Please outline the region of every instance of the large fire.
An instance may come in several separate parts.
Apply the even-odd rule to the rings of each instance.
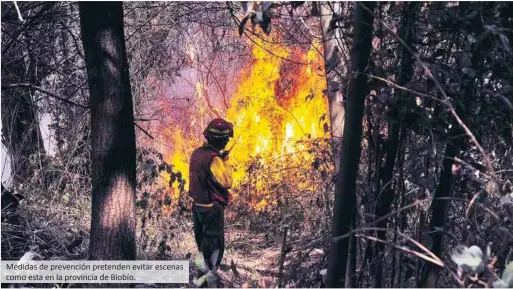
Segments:
[[[273,200],[271,191],[262,187],[263,182],[275,181],[279,183],[285,180],[293,182],[298,178],[298,169],[310,170],[316,157],[309,148],[314,140],[329,138],[329,122],[327,101],[323,93],[326,85],[321,47],[318,42],[313,42],[309,50],[287,47],[258,40],[252,47],[252,62],[240,73],[235,92],[231,97],[230,106],[221,116],[234,123],[235,136],[226,147],[233,147],[230,156],[229,164],[233,167],[235,200],[241,185],[250,182],[254,185],[251,189],[255,202],[254,206],[258,211]],[[174,166],[173,170],[181,172],[184,179],[188,181],[188,162],[192,151],[204,141],[199,133],[210,119],[204,116],[206,106],[211,105],[205,97],[203,85],[199,81],[196,85],[196,96],[198,100],[197,116],[193,117],[191,122],[199,128],[195,130],[196,135],[184,135],[184,131],[174,128],[163,133],[168,135],[168,142],[174,143],[173,150],[165,153],[165,160]],[[176,182],[170,189],[175,200],[179,195]],[[312,182],[303,182],[298,185],[304,190],[312,186]],[[255,166],[266,172],[265,176],[254,174]],[[164,180],[169,182],[169,175],[165,173]],[[265,171],[267,167],[278,171]]]

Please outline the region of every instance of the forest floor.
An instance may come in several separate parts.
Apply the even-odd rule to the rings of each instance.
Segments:
[[[228,225],[225,234],[225,251],[222,263],[230,267],[230,270],[218,270],[223,287],[248,287],[252,288],[261,287],[275,287],[277,280],[281,248],[281,244],[270,244],[265,239],[265,233],[254,233],[247,230],[242,230]],[[171,241],[170,245],[173,258],[178,260],[189,259],[190,265],[190,282],[186,287],[195,287],[193,282],[197,276],[197,269],[194,263],[194,259],[198,251],[195,243],[191,224],[191,230],[182,232],[173,239],[177,241]]]
[[[236,288],[272,288],[277,287],[279,271],[282,241],[282,237],[270,234],[271,228],[265,226],[272,226],[272,224],[262,224],[262,228],[258,232],[238,226],[240,224],[227,222],[225,230],[225,251],[222,263],[231,268],[227,270],[218,270],[223,287]],[[305,242],[304,238],[287,241],[288,252],[284,257],[283,282],[283,287],[318,287],[320,283],[319,267],[325,257],[324,250],[311,248],[305,250],[297,250],[298,245]],[[175,254],[171,254],[173,259],[178,260],[188,259],[190,263],[190,283],[185,287],[195,287],[193,282],[197,276],[197,270],[194,260],[198,251],[194,239],[192,228],[192,222],[186,221],[183,228],[191,227],[181,231],[168,243]]]
[[[89,242],[88,232],[90,221],[90,216],[77,208],[85,207],[86,200],[84,204],[77,202],[75,207],[58,203],[52,203],[36,196],[30,196],[27,203],[22,205],[19,217],[20,226],[13,226],[2,222],[2,258],[16,260],[26,253],[29,245],[36,244],[44,260],[82,260],[87,258]],[[250,229],[244,217],[239,216],[232,221],[226,219],[225,236],[225,252],[222,262],[226,271],[218,270],[223,286],[235,288],[265,288],[276,287],[280,261],[282,237],[275,234],[277,224],[260,219],[255,221],[256,228]],[[159,226],[151,226],[152,237],[146,250],[142,249],[140,232],[138,229],[138,260],[189,260],[189,284],[153,284],[156,288],[169,287],[182,287],[191,288],[196,287],[194,281],[197,276],[197,270],[194,260],[198,252],[194,238],[192,222],[189,217],[169,217]],[[289,234],[287,245],[289,252],[284,259],[283,287],[294,287],[301,285],[305,287],[318,287],[320,265],[324,256],[323,250],[314,248],[298,250],[299,244],[308,243],[312,237],[302,225],[301,234]],[[160,257],[156,254],[158,241],[164,234],[171,235],[166,244],[168,248],[165,256]],[[80,240],[78,247],[69,250],[67,244],[75,243],[76,240]],[[13,240],[18,235],[23,237],[18,240]],[[81,288],[80,284],[73,284],[77,288]]]

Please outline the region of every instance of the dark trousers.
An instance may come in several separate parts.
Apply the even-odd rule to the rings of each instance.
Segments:
[[[211,269],[220,265],[224,252],[224,208],[222,205],[215,203],[211,208],[203,207],[196,205],[193,206],[193,221],[195,240],[199,251],[202,252],[206,263]],[[219,254],[216,262],[214,265],[210,262],[212,254],[217,250],[219,250]]]

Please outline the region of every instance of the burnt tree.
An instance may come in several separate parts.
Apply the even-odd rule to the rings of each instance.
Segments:
[[[136,155],[133,107],[124,35],[122,2],[79,2],[81,34],[86,62],[90,99],[91,120],[92,194],[92,215],[89,259],[128,260],[135,260],[136,254],[135,230],[136,226],[135,205],[136,171]]]
[[[356,179],[361,148],[362,128],[362,123],[364,108],[364,101],[367,94],[368,79],[367,74],[371,45],[374,15],[373,14],[374,2],[356,2],[355,33],[351,59],[352,75],[349,83],[342,146],[342,152],[340,160],[340,170],[337,176],[332,233],[335,240],[331,246],[328,258],[327,287],[343,287],[345,283],[345,276],[348,256],[349,238],[336,239],[350,232],[352,215],[356,202],[355,190],[356,186]]]

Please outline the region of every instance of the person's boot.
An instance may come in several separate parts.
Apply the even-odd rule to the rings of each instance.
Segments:
[[[206,274],[200,271],[198,271],[198,273],[197,280],[198,280],[204,276]],[[207,282],[204,282],[201,286],[197,287],[200,288],[207,288]]]
[[[198,287],[197,282],[202,278],[206,279],[206,278],[205,274],[209,272],[210,271],[204,259],[203,254],[202,252],[199,252],[195,259],[195,264],[197,268],[198,272],[198,276],[196,280],[195,282],[194,280],[195,285],[199,288],[207,288],[208,284],[207,284],[206,280],[200,285]]]
[[[219,277],[215,270],[214,270],[207,272],[207,280],[208,288],[218,288],[218,283]]]

